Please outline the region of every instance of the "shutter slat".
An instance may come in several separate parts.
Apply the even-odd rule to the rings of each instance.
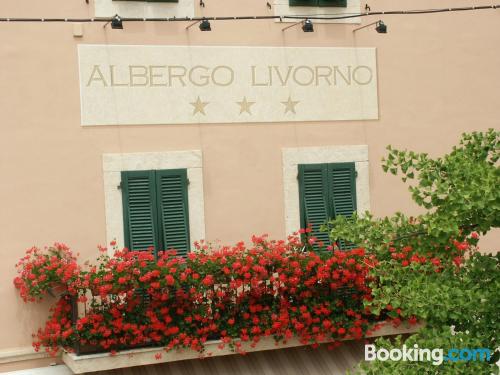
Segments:
[[[189,226],[188,208],[187,185],[187,173],[185,169],[171,170],[157,171],[157,184],[160,227],[164,250],[175,249],[178,255],[185,256],[190,249]]]
[[[289,0],[289,6],[296,6],[317,7],[347,7],[347,0]]]
[[[125,233],[125,245],[131,250],[146,250],[150,248],[158,249],[158,239],[156,225],[156,213],[155,177],[153,171],[131,171],[122,173],[123,205]]]
[[[310,164],[308,165],[299,165],[299,186],[301,206],[301,226],[305,228],[310,224],[312,228],[312,235],[316,237],[326,245],[330,244],[328,232],[320,232],[320,227],[327,222],[329,218],[326,191],[327,177],[325,165],[317,164]],[[317,249],[316,244],[313,248]]]
[[[329,186],[333,216],[337,217],[341,215],[350,218],[357,208],[356,205],[356,192],[355,169],[355,163],[334,163],[328,165]],[[356,246],[343,240],[339,240],[339,247],[342,249],[351,249],[356,247]]]
[[[289,0],[289,6],[313,6],[318,6],[318,0]]]

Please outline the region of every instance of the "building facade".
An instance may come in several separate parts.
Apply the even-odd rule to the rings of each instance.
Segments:
[[[0,201],[1,301],[0,371],[40,366],[50,361],[30,352],[31,334],[45,321],[48,304],[24,305],[11,283],[15,275],[14,265],[31,245],[44,246],[56,241],[67,243],[84,260],[96,258],[97,245],[116,240],[118,244],[136,249],[174,247],[185,253],[200,239],[228,244],[249,239],[252,234],[268,233],[272,238],[282,238],[309,222],[319,223],[335,215],[370,210],[379,217],[398,211],[419,214],[405,186],[397,177],[384,174],[379,163],[388,144],[437,156],[448,152],[463,132],[499,128],[500,61],[498,25],[499,9],[419,15],[392,15],[325,20],[313,20],[313,33],[302,23],[289,28],[297,19],[290,18],[229,20],[210,20],[210,25],[183,21],[159,22],[125,21],[121,30],[103,22],[1,22],[0,111],[2,115],[0,146]],[[360,0],[237,0],[120,1],[110,0],[50,0],[46,1],[2,0],[0,18],[53,18],[108,19],[117,14],[126,18],[286,16],[352,15],[368,10]],[[419,9],[435,6],[434,2],[380,0],[370,5],[372,11]],[[482,249],[493,250],[500,237],[495,231],[479,242]],[[377,33],[374,26],[354,32],[355,28],[382,19],[389,32]],[[470,0],[445,0],[439,6],[470,6]],[[474,2],[476,6],[490,3],[483,0]]]

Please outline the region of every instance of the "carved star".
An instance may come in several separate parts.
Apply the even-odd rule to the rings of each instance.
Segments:
[[[206,115],[205,110],[205,106],[209,104],[209,102],[202,102],[199,96],[198,96],[196,101],[189,103],[194,107],[193,111],[193,115],[195,115],[198,113],[205,115]]]
[[[251,115],[251,106],[257,102],[255,102],[247,101],[247,99],[245,95],[243,99],[244,100],[237,102],[236,102],[240,107],[240,115],[244,112],[246,112]]]
[[[295,106],[300,103],[300,101],[293,101],[290,95],[288,99],[289,100],[282,102],[281,102],[285,107],[285,114],[289,112],[291,112],[296,115]]]

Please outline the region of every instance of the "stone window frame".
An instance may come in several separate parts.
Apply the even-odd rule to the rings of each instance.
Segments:
[[[194,242],[205,238],[205,224],[202,155],[201,150],[192,150],[188,151],[176,151],[132,153],[103,154],[103,173],[105,204],[106,228],[106,238],[108,244],[115,239],[117,248],[124,248],[124,223],[122,193],[119,187],[121,180],[121,171],[178,169],[186,169],[189,182],[188,187],[189,227],[191,247],[195,246]],[[108,253],[112,254],[112,249],[109,249]]]
[[[282,149],[283,176],[284,194],[285,218],[285,230],[288,235],[300,229],[300,210],[299,193],[298,164],[314,164],[331,163],[354,162],[357,174],[356,183],[356,193],[357,213],[361,215],[370,210],[369,166],[368,145],[352,145],[346,146],[341,146],[308,147],[290,148]]]
[[[176,3],[161,3],[141,1],[126,1],[104,0],[94,0],[94,13],[96,18],[104,18],[111,17],[117,14],[122,17],[137,18],[170,18],[174,17],[181,18],[189,17],[191,18],[195,16],[195,0],[180,0]]]

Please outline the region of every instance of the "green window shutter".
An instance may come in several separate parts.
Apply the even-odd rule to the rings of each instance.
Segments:
[[[321,7],[347,7],[347,0],[318,0],[318,5]]]
[[[289,6],[318,6],[318,1],[320,0],[289,0]]]
[[[178,3],[179,0],[112,0],[115,1],[126,1],[143,2],[161,2],[174,3]]]
[[[306,228],[308,224],[311,224],[314,236],[325,243],[325,245],[330,244],[329,236],[327,232],[320,232],[320,227],[327,222],[330,216],[328,206],[328,170],[326,164],[306,164],[304,165],[299,165],[299,190],[301,217],[301,227]]]
[[[163,246],[162,250],[175,249],[178,254],[185,257],[190,248],[189,227],[188,202],[187,189],[188,182],[186,169],[177,169],[175,170],[164,170],[156,172],[156,185],[158,206],[160,234],[161,242]]]
[[[356,210],[356,178],[355,163],[335,163],[331,164],[328,164],[328,181],[331,210],[334,218],[340,215],[347,217],[351,217]],[[339,240],[339,245],[341,249],[347,249],[354,248],[355,244],[349,244],[342,240]]]
[[[301,6],[318,7],[316,6],[323,7],[347,7],[347,0],[289,0],[289,6]]]
[[[146,250],[152,246],[156,251],[159,247],[159,239],[157,225],[157,206],[155,188],[155,178],[154,171],[132,171],[121,173],[122,181],[123,206],[124,220],[125,246],[131,250]]]

